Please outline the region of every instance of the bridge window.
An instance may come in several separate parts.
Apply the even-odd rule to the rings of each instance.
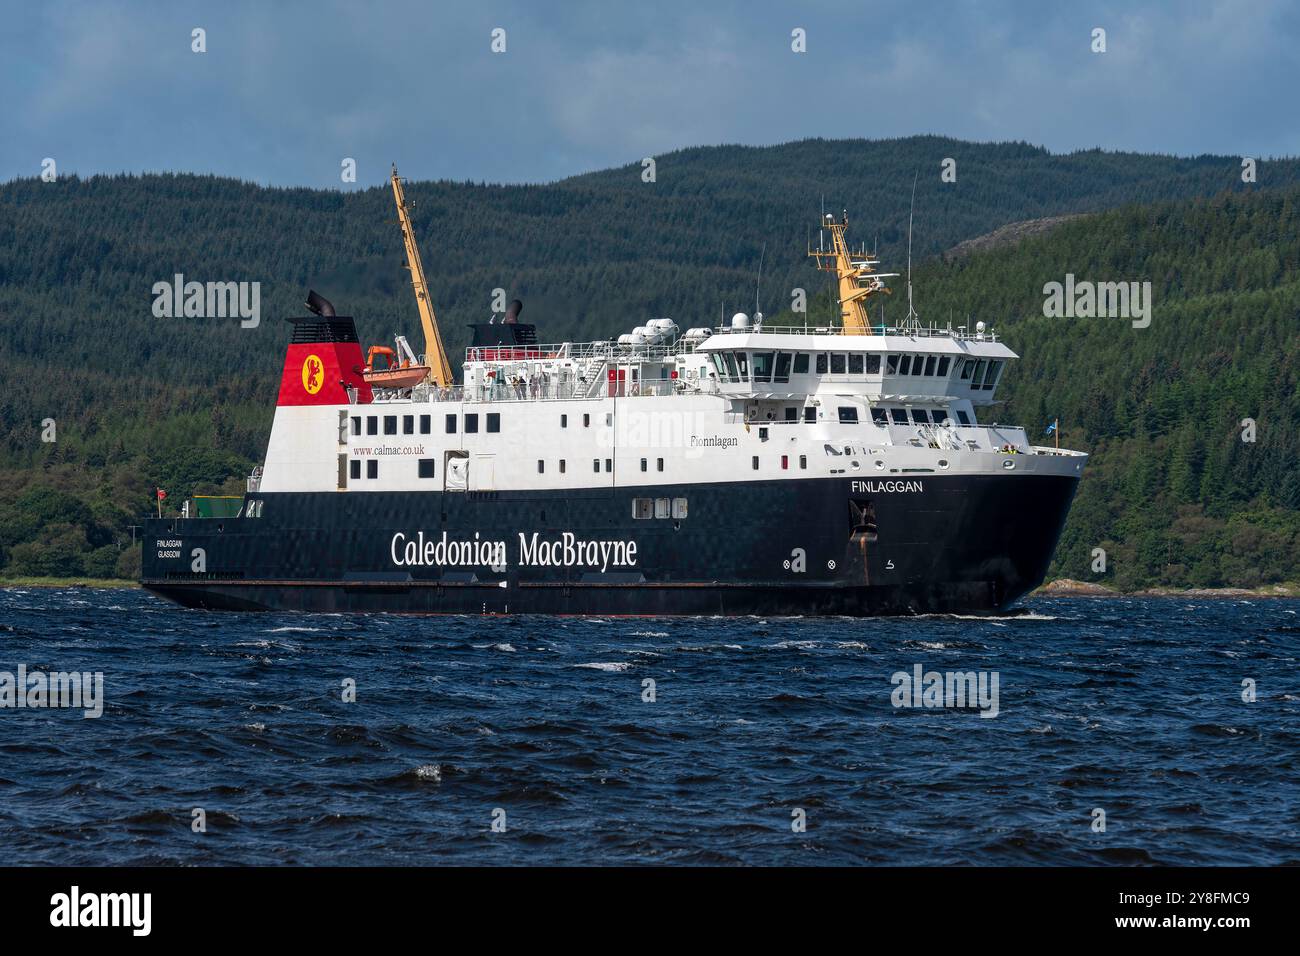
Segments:
[[[964,410],[958,409],[956,413],[958,417],[960,424],[969,426],[971,423],[969,417]]]
[[[975,364],[974,359],[963,359],[960,370],[960,380],[969,380]]]
[[[419,424],[420,434],[430,434],[431,430],[431,415],[419,415]]]
[[[500,433],[501,418],[500,413],[487,413],[486,418],[486,430],[490,433]]]
[[[935,374],[936,360],[936,356],[931,355],[926,357],[925,368],[924,374],[927,376],[931,376]]]
[[[890,413],[892,421],[896,424],[908,424],[908,417],[905,409],[897,408],[891,408]]]
[[[852,423],[856,424],[858,421],[858,411],[856,407],[849,406],[849,407],[838,407],[839,422],[843,423]]]
[[[859,375],[864,374],[864,356],[860,353],[850,353],[848,357],[848,372],[852,375]]]
[[[887,357],[887,374],[898,374],[900,356],[896,354],[889,354]]]
[[[937,374],[940,376],[947,376],[949,371],[950,359],[948,356],[943,356],[939,358],[938,363]]]
[[[817,410],[815,406],[809,405],[804,407],[804,422],[811,424],[816,422],[817,414]]]
[[[435,459],[428,458],[418,459],[418,477],[422,479],[430,479],[435,477]]]
[[[791,406],[784,407],[784,420],[787,422],[798,422],[798,411],[797,407]]]
[[[948,420],[948,415],[946,411],[942,409],[934,409],[931,414],[934,424],[942,424]]]
[[[781,353],[777,356],[774,375],[774,381],[778,383],[788,383],[790,376],[792,360],[795,356],[791,353]]]
[[[478,428],[479,422],[477,413],[465,413],[464,429],[465,433],[478,433]]]
[[[988,390],[993,388],[1002,367],[1002,362],[993,360],[990,360],[983,382],[983,389]]]
[[[816,373],[820,375],[828,373],[828,357],[826,353],[817,353],[816,358]]]
[[[809,353],[799,353],[794,356],[793,369],[793,374],[806,374],[809,369]]]
[[[772,378],[774,353],[770,352],[760,352],[753,355],[753,377],[755,382],[770,382]]]
[[[745,382],[749,381],[748,357],[748,353],[744,352],[738,352],[734,354],[734,360],[738,369],[736,381]],[[729,357],[734,353],[728,353]]]
[[[879,374],[881,366],[880,355],[876,353],[870,353],[865,356],[865,373],[871,375]]]
[[[971,388],[979,388],[983,375],[984,369],[986,364],[985,360],[981,359],[976,362],[973,373],[971,377]]]
[[[397,420],[397,416],[393,415],[387,415],[383,417],[383,427],[385,435],[394,435],[398,433]]]
[[[842,353],[832,353],[831,358],[831,374],[840,375],[845,374],[846,368],[846,356]]]
[[[886,409],[876,407],[872,407],[871,411],[873,422],[877,424],[886,424],[888,419]]]
[[[929,418],[926,410],[918,408],[913,408],[911,411],[913,422],[919,424],[929,424]]]
[[[898,375],[909,375],[912,357],[909,353],[901,356],[898,369]]]

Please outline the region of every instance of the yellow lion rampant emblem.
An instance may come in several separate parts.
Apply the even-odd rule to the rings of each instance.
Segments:
[[[302,367],[302,381],[305,391],[309,394],[314,395],[319,392],[323,384],[323,363],[317,355],[311,354],[305,360]]]

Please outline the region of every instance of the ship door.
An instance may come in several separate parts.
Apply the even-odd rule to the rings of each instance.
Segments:
[[[444,492],[466,492],[469,484],[469,462],[468,453],[464,451],[449,451],[445,453],[444,474]]]
[[[495,455],[479,455],[474,458],[472,477],[472,484],[470,490],[477,491],[489,491],[494,490],[494,471]]]

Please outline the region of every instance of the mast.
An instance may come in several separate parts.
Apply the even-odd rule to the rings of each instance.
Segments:
[[[425,339],[425,362],[430,368],[429,374],[435,384],[446,389],[454,384],[453,373],[445,351],[429,296],[421,259],[415,239],[401,180],[394,165],[392,169],[391,181],[403,237],[406,255],[406,267],[410,272]]]
[[[808,255],[816,259],[818,270],[836,273],[844,334],[870,334],[870,323],[867,308],[867,299],[878,292],[889,293],[882,280],[882,276],[875,274],[874,266],[878,261],[875,256],[866,254],[864,249],[856,260],[847,245],[845,234],[849,223],[846,211],[840,222],[835,222],[833,216],[828,214],[823,217],[822,227],[831,230],[832,249],[809,250]]]

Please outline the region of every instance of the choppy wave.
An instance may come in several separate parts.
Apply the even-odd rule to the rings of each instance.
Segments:
[[[0,668],[104,672],[104,715],[87,721],[80,710],[10,710],[0,714],[0,863],[115,864],[154,859],[174,864],[329,864],[343,845],[354,863],[407,864],[421,860],[458,863],[908,863],[919,859],[996,864],[1274,864],[1295,860],[1293,822],[1300,814],[1295,663],[1300,657],[1299,601],[1228,601],[1035,599],[1019,614],[892,619],[696,617],[631,625],[626,620],[320,615],[237,615],[181,610],[141,592],[0,588]],[[977,709],[897,705],[895,675],[910,674],[996,672],[999,714],[983,719]],[[1123,807],[1105,837],[1089,830],[1091,807]],[[210,840],[186,840],[193,807],[204,808]],[[807,811],[808,832],[790,840],[790,810]],[[484,839],[500,818],[517,840]]]

